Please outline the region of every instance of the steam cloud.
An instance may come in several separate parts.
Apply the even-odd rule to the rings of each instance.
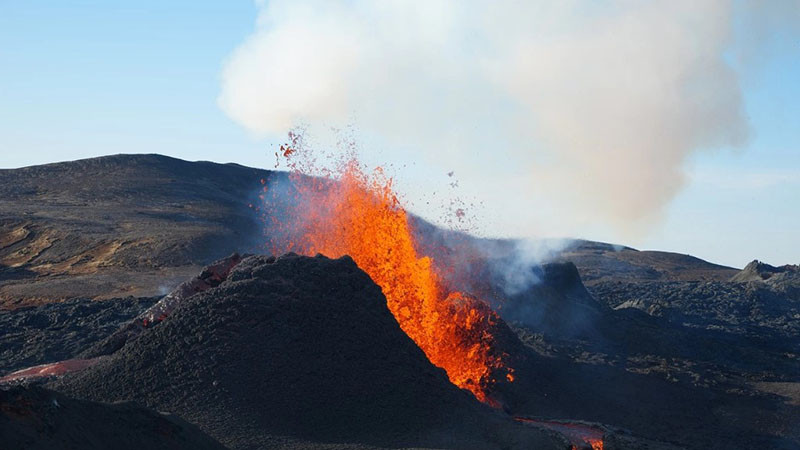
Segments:
[[[341,126],[350,123],[412,153],[406,159],[420,159],[485,179],[490,197],[515,192],[514,201],[521,209],[532,208],[538,195],[556,198],[563,213],[575,212],[614,224],[647,224],[658,218],[661,209],[679,190],[683,182],[683,163],[692,152],[710,147],[743,145],[748,136],[737,74],[725,57],[733,38],[735,0],[607,1],[477,1],[461,0],[389,1],[273,0],[259,3],[257,29],[231,56],[224,67],[219,103],[227,114],[258,135],[281,136],[298,124]]]

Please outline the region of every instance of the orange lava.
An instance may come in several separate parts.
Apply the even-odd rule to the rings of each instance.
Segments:
[[[431,257],[418,254],[406,212],[400,204],[393,189],[392,180],[379,169],[370,174],[363,170],[354,158],[342,164],[336,173],[317,178],[300,177],[301,170],[294,165],[291,177],[295,191],[293,201],[277,210],[270,210],[269,201],[265,203],[265,217],[282,237],[269,243],[273,252],[291,251],[308,255],[320,253],[333,258],[348,255],[382,288],[388,307],[405,333],[419,346],[433,364],[444,369],[453,385],[470,390],[481,402],[493,403],[487,394],[497,379],[513,381],[512,370],[505,365],[505,356],[494,349],[495,340],[490,330],[499,318],[486,303],[460,292],[447,292],[434,269]],[[295,151],[281,148],[283,155],[288,157]]]
[[[0,378],[0,383],[6,382],[17,381],[32,380],[49,377],[57,376],[61,376],[67,373],[85,369],[97,363],[102,358],[94,358],[90,359],[70,359],[57,362],[35,366],[29,368],[16,371]]]
[[[586,448],[587,444],[593,450],[603,450],[604,446],[603,441],[604,432],[599,428],[584,424],[534,419],[523,417],[515,417],[517,421],[556,431],[560,433],[572,442],[571,449],[576,450],[579,448]]]

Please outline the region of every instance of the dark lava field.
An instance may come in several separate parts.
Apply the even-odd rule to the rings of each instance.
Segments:
[[[122,155],[0,171],[0,449],[92,448],[249,449],[272,448],[446,448],[549,449],[592,448],[581,436],[601,436],[603,449],[800,449],[800,266],[774,267],[755,261],[741,269],[720,266],[690,256],[577,240],[562,247],[547,260],[521,268],[512,264],[516,243],[439,230],[420,219],[412,218],[419,246],[442,249],[434,263],[448,269],[447,283],[487,301],[501,317],[492,329],[498,346],[514,366],[514,379],[494,385],[495,408],[450,383],[444,370],[433,365],[398,325],[379,286],[348,257],[265,255],[263,224],[253,208],[261,187],[287,175],[230,164],[188,162],[157,155]],[[533,276],[538,281],[509,289],[508,268]],[[463,256],[464,246],[481,252]]]

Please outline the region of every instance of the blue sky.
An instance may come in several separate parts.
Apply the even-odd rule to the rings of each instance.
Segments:
[[[13,167],[116,153],[161,153],[192,160],[235,160],[244,164],[263,165],[264,145],[252,139],[221,112],[216,103],[223,60],[253,28],[256,10],[252,2],[141,1],[137,2],[93,1],[32,1],[28,2],[0,2],[0,143],[2,150],[1,167]]]
[[[272,140],[256,138],[228,117],[218,106],[221,73],[226,59],[254,30],[258,8],[250,1],[201,2],[191,1],[16,1],[0,1],[0,167],[9,168],[118,153],[159,153],[190,160],[231,161],[252,166],[271,167]],[[773,264],[800,263],[800,38],[786,31],[769,36],[755,67],[738,67],[751,138],[742,149],[712,148],[693,154],[685,166],[689,182],[667,206],[664,218],[636,238],[607,226],[588,226],[569,233],[589,239],[605,240],[645,248],[689,253],[716,262],[740,267],[757,258]],[[559,234],[545,228],[541,234]],[[426,168],[417,167],[418,172],[427,174]]]

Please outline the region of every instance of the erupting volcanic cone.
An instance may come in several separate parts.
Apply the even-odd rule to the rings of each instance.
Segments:
[[[513,368],[508,364],[509,357],[497,343],[493,330],[500,319],[485,302],[461,292],[448,289],[433,263],[432,257],[420,253],[407,213],[398,200],[391,180],[380,168],[370,174],[352,157],[343,161],[335,172],[322,170],[325,176],[314,178],[303,175],[317,171],[314,166],[291,162],[291,188],[285,189],[275,186],[265,186],[262,196],[268,248],[275,253],[291,251],[307,255],[323,254],[330,257],[350,256],[381,288],[386,297],[388,307],[404,332],[418,345],[433,364],[444,369],[452,383],[471,392],[481,401],[498,406],[491,393],[496,383],[513,381]],[[282,155],[290,160],[296,155],[294,147],[282,147]]]
[[[559,448],[560,442],[546,433],[513,423],[511,419],[475,401],[470,394],[450,384],[444,371],[431,364],[425,355],[400,328],[378,286],[348,256],[336,260],[288,255],[278,258],[259,256],[244,258],[220,285],[184,299],[169,316],[155,326],[144,328],[139,336],[94,366],[58,381],[55,387],[80,397],[107,401],[132,400],[180,415],[232,448],[281,446],[298,440],[458,448]]]

